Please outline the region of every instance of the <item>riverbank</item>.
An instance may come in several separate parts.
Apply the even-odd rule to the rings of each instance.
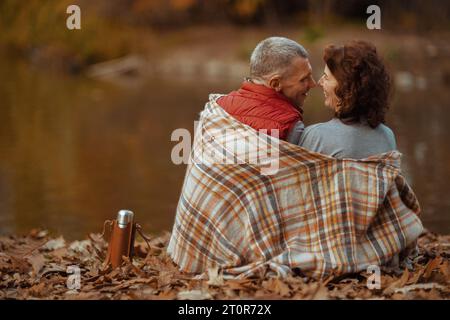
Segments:
[[[143,242],[136,242],[135,250],[136,256],[132,262],[127,261],[117,270],[102,269],[102,263],[108,244],[97,234],[90,234],[87,239],[68,243],[61,237],[51,237],[46,230],[32,230],[28,235],[0,237],[0,299],[123,299],[304,299],[450,299],[450,235],[439,235],[428,232],[419,237],[419,255],[414,261],[414,270],[386,269],[381,272],[381,289],[367,289],[367,279],[370,275],[365,272],[344,277],[332,278],[321,281],[295,276],[283,279],[265,277],[256,279],[240,280],[224,280],[216,269],[210,270],[208,280],[196,280],[188,275],[180,273],[166,254],[166,248],[170,234],[166,233],[157,237],[151,237],[150,248]],[[80,276],[79,289],[76,288],[76,277],[78,270]]]

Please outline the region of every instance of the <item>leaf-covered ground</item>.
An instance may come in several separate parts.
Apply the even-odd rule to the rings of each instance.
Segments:
[[[98,234],[91,234],[86,240],[67,243],[62,237],[51,238],[45,230],[34,230],[27,236],[0,237],[0,299],[450,299],[450,236],[441,236],[427,232],[419,238],[419,256],[413,260],[413,269],[384,269],[381,274],[381,289],[367,289],[368,274],[364,272],[347,276],[319,281],[298,276],[281,279],[271,277],[242,280],[224,280],[218,270],[210,269],[208,280],[195,280],[191,276],[180,273],[167,255],[165,250],[170,234],[152,238],[150,248],[143,242],[136,242],[136,255],[132,262],[126,260],[121,268],[113,270],[103,268],[102,264],[107,244]],[[79,266],[81,278],[80,289],[68,289],[67,283],[74,271],[68,266]]]

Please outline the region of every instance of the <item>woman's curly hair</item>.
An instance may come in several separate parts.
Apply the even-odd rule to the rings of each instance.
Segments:
[[[354,123],[366,119],[369,125],[373,128],[377,127],[381,123],[385,123],[385,115],[389,107],[388,103],[391,87],[391,79],[382,60],[378,55],[375,46],[365,41],[352,41],[342,46],[337,46],[331,45],[325,48],[323,58],[329,69],[338,82],[335,92],[339,100],[338,105],[335,112],[335,116],[345,123]]]

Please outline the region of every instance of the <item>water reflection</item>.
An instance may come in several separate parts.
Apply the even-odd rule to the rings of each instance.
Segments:
[[[18,63],[2,66],[0,93],[2,97],[0,136],[0,233],[23,232],[39,225],[64,234],[68,239],[81,238],[88,232],[99,232],[104,220],[114,217],[118,209],[127,208],[135,211],[138,220],[150,233],[171,229],[185,169],[185,165],[175,166],[170,159],[171,148],[176,144],[170,141],[170,134],[174,129],[183,127],[191,130],[210,92],[228,92],[239,85],[240,79],[232,83],[190,82],[177,82],[159,79],[148,80],[130,89],[79,78],[71,78],[35,72],[24,65]],[[423,207],[425,226],[434,231],[449,233],[450,187],[447,182],[450,175],[450,153],[446,140],[450,135],[450,114],[444,110],[449,97],[445,89],[434,88],[427,91],[398,94],[388,120],[397,136],[399,148],[404,154],[403,168]],[[322,107],[322,94],[317,90],[311,96],[305,109],[307,123],[329,120],[330,113]]]

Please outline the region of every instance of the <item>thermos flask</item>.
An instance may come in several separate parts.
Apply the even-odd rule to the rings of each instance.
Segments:
[[[115,268],[121,265],[123,261],[123,256],[127,257],[131,260],[133,255],[134,239],[135,237],[136,225],[134,221],[134,213],[129,210],[120,210],[117,215],[117,219],[112,222],[110,238],[105,264],[111,264],[112,268]]]

